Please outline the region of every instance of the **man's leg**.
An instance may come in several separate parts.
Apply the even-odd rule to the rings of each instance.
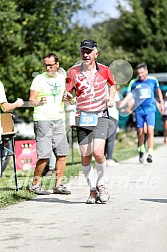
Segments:
[[[155,112],[153,112],[149,113],[146,117],[147,129],[147,140],[148,154],[147,161],[148,163],[152,163],[153,159],[153,155],[154,141],[154,133],[155,117]]]
[[[147,142],[148,150],[151,149],[153,150],[154,144],[154,126],[148,126],[147,129]]]
[[[104,185],[104,176],[106,168],[106,159],[104,153],[105,144],[105,140],[103,139],[94,139],[94,148],[93,153],[96,163],[97,174],[98,176],[96,186]]]
[[[71,194],[71,191],[67,190],[67,189],[62,183],[64,176],[65,169],[66,165],[66,156],[57,156],[56,159],[56,175],[55,188],[53,189],[53,193],[56,194],[62,194],[66,195]]]
[[[99,194],[99,198],[100,202],[105,203],[110,199],[110,196],[105,185],[105,180],[104,182],[105,177],[106,165],[106,161],[104,153],[105,144],[105,140],[103,139],[94,139],[94,150],[93,154],[95,158],[95,164],[97,172],[97,179],[96,186]]]
[[[48,159],[39,159],[37,162],[36,167],[34,172],[34,176],[33,181],[29,188],[29,191],[39,195],[46,195],[50,194],[50,192],[44,189],[40,186],[40,177],[48,161]]]
[[[66,194],[71,194],[71,191],[67,190],[67,188],[63,185],[62,184],[63,179],[66,165],[66,156],[67,156],[69,152],[69,148],[68,144],[63,120],[60,119],[60,120],[53,122],[53,126],[52,143],[53,151],[56,157],[56,165],[55,163],[56,171],[56,175],[55,188],[53,189],[53,193],[56,194],[63,194],[68,195]]]
[[[92,153],[93,149],[92,147],[92,143],[88,143],[90,144],[85,144],[79,145],[81,154],[82,170],[82,171],[85,176],[87,182],[90,188],[90,190],[94,190],[96,187],[95,175],[94,170],[92,164]]]
[[[142,163],[144,163],[144,155],[145,151],[144,138],[144,130],[145,116],[143,113],[142,115],[137,113],[135,114],[136,120],[137,131],[138,143],[139,158],[139,162]]]
[[[108,119],[110,119],[109,124],[108,136],[106,141],[105,150],[107,162],[107,166],[115,166],[119,165],[119,163],[114,161],[113,159],[113,155],[115,142],[116,135],[118,122],[117,120],[111,117]]]
[[[96,185],[99,195],[99,199],[102,203],[106,203],[109,200],[110,196],[105,186],[105,182],[104,180],[106,168],[106,160],[104,152],[105,152],[105,147],[106,141],[108,134],[108,128],[110,120],[106,118],[99,118],[98,123],[96,127],[93,132],[93,139],[94,137],[93,146],[93,155],[95,159],[95,163],[97,172],[97,180]]]
[[[95,178],[94,176],[94,172],[92,164],[92,159],[93,145],[93,141],[92,143],[93,137],[92,130],[88,129],[85,127],[81,127],[77,126],[76,130],[77,130],[77,137],[81,155],[82,169],[88,184],[90,188],[90,190],[94,190],[96,186]],[[76,123],[78,125],[79,122],[77,120]]]
[[[140,151],[144,149],[142,147],[144,144],[144,128],[137,128],[138,140]]]
[[[167,144],[167,120],[164,120],[163,124],[164,130],[164,143]]]
[[[42,174],[42,176],[53,176],[51,175],[55,174],[56,168],[56,158],[53,152],[52,153],[52,154],[44,170]]]
[[[80,148],[82,167],[82,171],[86,179],[88,185],[90,189],[90,193],[88,198],[86,202],[88,204],[93,204],[97,202],[97,198],[96,181],[96,175],[92,165],[92,159],[93,145],[93,141],[92,143],[93,137],[92,130],[88,129],[84,127],[79,127],[79,126],[75,129],[77,129],[77,135],[79,147]],[[76,120],[76,124],[78,125],[78,123]]]
[[[147,135],[147,139],[148,153],[147,161],[148,163],[152,163],[153,159],[153,155],[154,139],[154,126],[148,126],[147,129],[147,133],[148,131]]]
[[[51,155],[52,148],[51,137],[50,121],[38,121],[34,122],[34,123],[34,130],[36,138],[36,145],[38,161],[37,161],[34,173],[34,176],[32,184],[30,186],[30,191],[34,192],[34,193],[43,195],[44,194],[51,194],[40,187],[40,177],[42,174],[44,170]]]
[[[66,164],[66,156],[57,156],[56,159],[56,178],[55,187],[57,187],[62,184],[62,182],[65,170]]]
[[[49,159],[48,158],[46,159],[40,159],[37,161],[34,173],[34,176],[32,184],[35,185],[40,184],[40,177],[42,174],[43,170],[44,170]]]

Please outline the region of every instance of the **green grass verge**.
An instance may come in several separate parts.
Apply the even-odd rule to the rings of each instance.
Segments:
[[[0,208],[23,201],[32,199],[33,198],[37,196],[33,193],[30,193],[28,189],[31,182],[32,182],[34,170],[21,171],[17,171],[18,185],[19,189],[17,193],[15,190],[15,183],[12,164],[12,160],[11,159],[10,163],[3,173],[2,179],[1,177],[0,180]],[[75,157],[73,161],[72,158],[72,150],[67,158],[67,164],[63,180],[63,183],[67,183],[73,177],[78,175],[81,170],[80,157],[78,150],[75,150],[73,154]],[[54,175],[52,176],[42,177],[41,180],[41,184],[48,189],[52,189],[54,187],[55,181],[55,177]]]

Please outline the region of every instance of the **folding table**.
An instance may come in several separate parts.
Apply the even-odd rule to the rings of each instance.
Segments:
[[[0,145],[0,155],[1,159],[0,170],[0,177],[2,177],[2,158],[4,157],[4,153],[7,153],[7,156],[12,156],[13,160],[14,175],[15,181],[15,188],[17,192],[18,190],[18,185],[16,169],[16,163],[15,152],[14,141],[14,137],[16,133],[14,130],[14,126],[13,122],[12,115],[11,113],[3,113],[0,115],[1,119],[1,128]],[[11,141],[11,148],[6,147],[6,143],[10,143],[8,142]]]

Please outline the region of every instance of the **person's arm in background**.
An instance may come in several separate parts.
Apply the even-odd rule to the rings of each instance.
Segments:
[[[133,82],[137,79],[132,79],[134,80],[131,80],[128,86],[126,96],[124,97],[122,96],[121,98],[121,94],[119,94],[120,96],[120,100],[117,104],[118,107],[117,108],[123,112],[128,112],[130,115],[133,111],[133,110],[135,103],[134,96],[132,90],[132,86]]]
[[[125,99],[124,97],[122,101],[120,98],[120,101],[118,103],[118,109],[121,109],[125,106],[129,107],[129,109],[132,109],[133,105],[134,107],[134,103],[133,94],[130,92],[126,94]],[[130,103],[130,108],[129,106]]]
[[[157,88],[156,91],[157,96],[158,96],[159,101],[160,102],[156,101],[156,104],[161,114],[165,113],[164,112],[164,102],[162,92],[160,88]]]
[[[11,103],[8,102],[6,96],[4,87],[2,82],[0,82],[0,106],[4,113],[5,112],[10,112],[15,109],[15,108],[20,107],[24,104],[23,100],[20,98],[18,98],[15,102]]]
[[[73,86],[73,77],[75,73],[75,71],[71,69],[67,72],[66,88],[66,89],[63,96],[63,100],[65,101],[69,101],[69,103],[74,104],[72,103],[76,103],[76,97],[74,101],[73,100],[73,93],[72,95],[74,87]]]
[[[10,112],[14,110],[16,108],[23,106],[24,103],[22,99],[20,98],[19,98],[14,102],[13,103],[5,102],[1,103],[1,108],[3,111],[4,112]]]
[[[117,91],[117,89],[113,74],[112,73],[110,68],[108,68],[108,78],[107,80],[109,88],[109,91],[108,104],[109,107],[113,107],[115,103],[114,102],[114,98]]]

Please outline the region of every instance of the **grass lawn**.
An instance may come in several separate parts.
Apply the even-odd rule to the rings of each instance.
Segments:
[[[0,208],[13,204],[36,197],[35,193],[30,193],[28,189],[33,177],[34,170],[21,171],[17,171],[18,183],[18,187],[20,188],[17,193],[14,188],[15,188],[15,182],[13,172],[12,161],[11,159],[11,163],[8,166],[3,173],[3,175],[0,179]],[[75,162],[76,163],[72,164],[72,156],[71,152],[70,154],[67,158],[67,164],[64,176],[63,183],[67,183],[71,178],[78,175],[81,170],[80,159],[79,152],[77,150],[73,152],[75,157]],[[48,189],[52,189],[54,186],[55,181],[55,177],[54,175],[52,176],[45,176],[41,178],[41,184]]]

